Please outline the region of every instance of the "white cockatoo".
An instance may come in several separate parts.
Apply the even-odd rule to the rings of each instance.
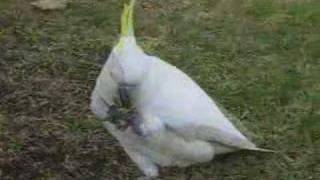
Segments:
[[[201,89],[197,83],[180,70],[174,66],[169,64],[157,57],[148,55],[137,45],[133,28],[133,14],[134,0],[131,0],[130,5],[125,5],[121,20],[121,36],[119,42],[113,49],[97,80],[91,98],[91,109],[96,116],[102,119],[107,118],[116,106],[118,101],[125,101],[129,100],[136,111],[135,115],[129,119],[129,126],[124,129],[120,129],[116,125],[109,121],[105,121],[104,124],[108,131],[115,137],[124,148],[127,153],[142,171],[146,177],[154,177],[158,176],[158,167],[169,166],[178,166],[182,167],[197,163],[210,161],[215,155],[239,150],[243,149],[248,150],[267,151],[269,150],[259,149],[240,132],[229,120],[222,112],[213,100]]]

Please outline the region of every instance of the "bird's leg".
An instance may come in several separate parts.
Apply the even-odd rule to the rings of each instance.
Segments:
[[[130,92],[132,92],[136,86],[136,85],[122,83],[120,84],[119,85],[119,97],[121,105],[121,106],[125,107],[128,111],[126,113],[128,116],[128,118],[125,118],[127,122],[125,123],[132,127],[133,131],[138,135],[141,137],[145,137],[150,136],[155,133],[161,131],[164,125],[162,123],[158,118],[152,115],[148,114],[149,115],[143,114],[143,115],[138,112],[133,106],[131,102],[130,96]]]
[[[129,126],[128,117],[131,116],[131,102],[130,98],[129,93],[132,89],[130,88],[134,87],[133,85],[129,85],[121,83],[118,87],[118,96],[119,98],[115,100],[118,100],[116,104],[109,106],[108,114],[111,116],[109,116],[110,118],[109,119],[113,124],[117,126],[118,129],[123,130],[127,128]]]
[[[143,118],[139,112],[135,111],[129,116],[128,120],[129,122],[129,124],[132,128],[133,132],[137,134],[139,136],[143,136],[145,135],[142,129],[141,130],[141,125],[143,122]]]
[[[145,180],[151,180],[158,176],[159,172],[157,165],[152,162],[148,157],[134,150],[136,145],[137,147],[139,142],[135,137],[137,137],[131,133],[133,132],[129,130],[124,131],[120,131],[115,125],[105,120],[104,124],[105,128],[117,139],[124,148],[126,152],[131,159],[138,167],[143,173],[145,176],[138,179]]]
[[[127,116],[126,120],[130,127],[131,126],[134,132],[135,133],[140,136],[143,136],[143,133],[140,127],[143,122],[142,116],[133,108],[127,112],[128,118]],[[129,109],[130,108],[132,103],[131,102],[129,94],[129,91],[132,90],[132,86],[125,84],[121,83],[123,84],[119,84],[119,97],[121,105],[122,106]]]
[[[158,177],[159,173],[159,171],[157,165],[152,162],[149,158],[137,152],[129,150],[131,149],[129,148],[125,148],[125,150],[134,163],[136,163],[136,164],[143,173],[145,176],[138,179],[152,180],[151,179]]]
[[[141,113],[137,111],[133,111],[135,112],[132,112],[128,119],[129,125],[130,126],[132,127],[133,132],[137,134],[139,136],[145,138],[151,137],[161,132],[165,129],[165,125],[163,123],[158,117],[148,114],[141,114]]]
[[[157,165],[151,161],[148,157],[142,154],[137,151],[136,147],[143,146],[141,143],[139,146],[140,141],[136,138],[137,136],[133,134],[131,133],[133,133],[130,128],[124,131],[122,131],[118,130],[116,126],[111,123],[105,120],[104,124],[105,128],[117,139],[124,148],[124,149],[133,162],[134,162],[143,173],[145,175],[144,179],[150,179],[154,178],[158,176],[159,172]]]

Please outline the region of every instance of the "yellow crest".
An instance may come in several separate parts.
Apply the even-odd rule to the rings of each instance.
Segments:
[[[131,0],[129,5],[125,4],[124,7],[124,9],[121,18],[121,35],[120,40],[116,47],[116,49],[122,49],[124,45],[125,41],[124,43],[123,37],[134,36],[133,15],[135,0]]]

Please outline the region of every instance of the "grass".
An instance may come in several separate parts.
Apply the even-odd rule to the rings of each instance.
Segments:
[[[273,0],[225,1],[220,0],[182,1],[152,1],[140,0],[137,6],[137,35],[140,43],[148,53],[157,55],[183,70],[199,83],[204,89],[230,112],[241,120],[246,127],[255,134],[255,141],[262,147],[278,150],[278,154],[261,154],[237,153],[220,157],[211,162],[186,168],[169,168],[164,170],[162,179],[224,179],[228,180],[253,179],[288,180],[317,179],[320,175],[320,80],[320,3],[316,0],[287,0],[277,1]],[[89,96],[101,66],[117,39],[120,14],[123,2],[113,0],[73,1],[68,8],[62,11],[42,12],[29,6],[30,1],[13,0],[0,2],[0,170],[0,179],[135,179],[140,173],[116,142],[93,118],[88,108]]]

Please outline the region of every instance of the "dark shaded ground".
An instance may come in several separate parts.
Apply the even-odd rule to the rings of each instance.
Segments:
[[[320,5],[318,1],[301,1],[297,3],[289,1],[256,0],[246,1],[194,1],[184,0],[179,4],[174,0],[164,1],[142,0],[137,4],[137,33],[142,46],[148,51],[170,61],[193,77],[210,95],[214,96],[231,112],[240,119],[246,127],[256,134],[255,140],[263,147],[279,150],[279,154],[272,155],[240,153],[220,157],[215,161],[183,169],[176,168],[164,169],[164,179],[281,179],[286,180],[317,179],[320,175],[319,156],[320,102],[320,63]],[[43,12],[32,8],[26,0],[1,0],[0,5],[0,179],[135,179],[140,173],[116,142],[91,115],[88,108],[90,93],[101,66],[117,38],[120,12],[124,1],[113,0],[75,1],[64,11]]]

